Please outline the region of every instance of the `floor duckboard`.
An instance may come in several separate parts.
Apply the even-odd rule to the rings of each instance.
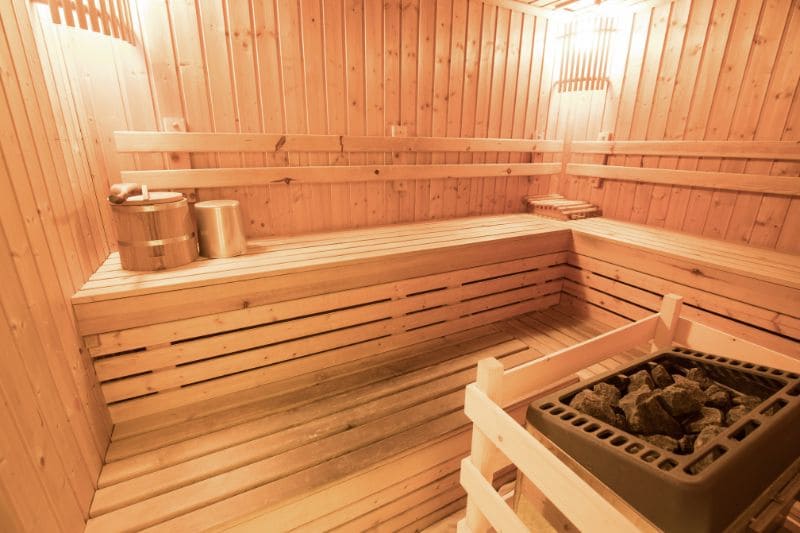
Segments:
[[[153,528],[167,530],[235,526],[243,531],[270,524],[270,530],[312,529],[419,528],[433,523],[463,506],[463,491],[456,481],[460,458],[468,453],[470,424],[463,413],[463,388],[475,379],[475,365],[484,357],[494,356],[510,368],[611,329],[601,322],[570,316],[570,309],[556,307],[413,346],[262,388],[228,398],[216,398],[204,406],[193,406],[117,425],[87,526],[89,532]],[[579,373],[584,379],[631,359],[629,352]],[[523,416],[524,404],[512,410],[517,417]]]

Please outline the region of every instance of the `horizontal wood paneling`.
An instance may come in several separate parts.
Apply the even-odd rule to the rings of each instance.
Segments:
[[[608,92],[564,94],[552,109],[549,123],[555,122],[557,130],[565,129],[573,141],[597,140],[601,132],[613,132],[615,140],[798,141],[800,132],[800,62],[796,61],[800,39],[800,3],[790,0],[675,0],[618,19],[617,33],[630,36],[625,44],[612,51],[621,65],[612,75]],[[568,175],[566,179],[554,179],[550,190],[601,205],[604,216],[678,230],[694,234],[800,253],[800,197],[796,194],[765,194],[759,190],[734,191],[704,186],[705,178],[715,174],[700,174],[696,187],[681,184],[605,180],[599,188],[593,178]],[[756,188],[762,175],[773,175],[782,180],[800,174],[800,165],[796,159],[747,160],[744,152],[734,159],[687,153],[649,155],[620,153],[611,155],[574,155],[573,162],[687,171],[745,173],[754,175],[752,186]],[[579,110],[570,115],[569,108],[578,106]]]
[[[69,95],[53,91],[61,66],[52,64],[46,54],[38,55],[27,1],[0,2],[0,176],[0,322],[0,343],[3,363],[0,378],[0,483],[3,499],[0,528],[5,531],[82,531],[110,435],[110,421],[94,372],[77,333],[69,299],[106,257],[108,249],[90,167]]]

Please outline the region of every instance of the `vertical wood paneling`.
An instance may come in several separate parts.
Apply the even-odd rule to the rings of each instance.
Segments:
[[[588,125],[582,117],[569,127],[573,140],[596,140],[600,131],[612,131],[617,140],[770,140],[793,139],[800,128],[796,112],[798,96],[797,14],[800,4],[788,0],[674,0],[636,13],[630,26],[630,47],[612,49],[612,63],[625,55],[624,74],[609,72],[610,86],[605,99],[591,98]],[[701,187],[684,187],[604,180],[602,187],[588,195],[599,203],[605,216],[749,244],[795,251],[800,247],[796,242],[796,198],[742,192],[720,191]],[[781,162],[664,157],[608,156],[608,164],[679,169],[798,175],[798,166]],[[570,100],[562,97],[559,105],[551,107],[548,122],[559,122],[554,131],[561,132],[569,114]],[[583,196],[589,178],[578,178],[561,183],[554,179],[553,190]],[[596,107],[605,105],[612,112],[604,116],[602,128],[592,121]],[[611,102],[619,86],[619,102],[614,112]],[[617,32],[624,23],[621,17],[617,19]]]
[[[76,331],[68,299],[106,257],[109,248],[95,191],[95,164],[86,158],[97,153],[84,148],[92,141],[86,137],[69,92],[56,92],[55,85],[70,86],[61,65],[52,62],[42,42],[43,34],[35,18],[37,8],[22,0],[0,3],[0,145],[0,271],[3,281],[0,293],[0,342],[3,364],[0,382],[0,486],[3,500],[0,529],[12,531],[21,524],[29,531],[82,531],[112,427],[92,369]]]
[[[104,156],[102,174],[115,182],[120,168],[153,168],[159,155],[115,155],[109,133],[116,129],[160,129],[163,117],[184,117],[188,131],[321,133],[367,135],[500,136],[522,138],[545,137],[543,122],[549,120],[537,98],[543,70],[546,23],[523,13],[484,4],[481,0],[388,0],[382,3],[365,0],[216,0],[205,2],[186,0],[159,0],[132,3],[132,25],[137,35],[137,48],[115,52],[104,64],[115,63],[114,91],[101,91],[95,80],[105,81],[110,69],[70,56],[75,72]],[[271,184],[267,187],[236,187],[198,190],[198,200],[230,196],[240,200],[249,235],[295,233],[478,214],[520,211],[533,179],[497,178],[414,180],[324,185]],[[525,154],[333,154],[217,154],[192,154],[192,167],[257,165],[358,164],[388,161],[400,163],[528,161]]]
[[[83,48],[72,41],[52,44],[64,55],[89,113],[86,130],[94,132],[102,156],[98,173],[114,182],[120,167],[153,168],[156,155],[118,156],[111,145],[109,132],[119,128],[156,129],[164,116],[184,116],[189,131],[242,131],[465,136],[595,139],[601,131],[612,131],[617,139],[791,139],[796,119],[796,3],[789,0],[675,0],[614,18],[606,89],[562,94],[554,89],[560,76],[563,24],[472,0],[388,0],[380,3],[363,0],[212,0],[160,0],[133,3],[132,24],[138,38],[132,54],[116,50],[108,60],[116,65],[114,80],[79,58]],[[608,181],[596,188],[585,178],[482,178],[315,185],[274,185],[198,191],[200,198],[233,197],[241,200],[249,235],[283,234],[446,217],[522,210],[521,195],[552,189],[599,203],[607,216],[762,246],[794,248],[786,222],[799,216],[793,199],[706,189]],[[386,160],[400,163],[512,161],[529,159],[525,154],[194,154],[193,167],[271,164],[354,164]],[[667,168],[797,174],[788,164],[668,157],[611,156],[608,163]],[[602,156],[575,155],[576,160],[600,163]],[[561,154],[546,154],[538,160],[558,160]],[[89,230],[76,222],[73,235]]]

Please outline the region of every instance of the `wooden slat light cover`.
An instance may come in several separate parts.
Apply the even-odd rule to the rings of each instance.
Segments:
[[[608,85],[607,71],[609,59],[609,53],[612,41],[611,37],[614,31],[613,19],[606,17],[599,17],[588,20],[584,17],[576,17],[565,24],[562,38],[563,48],[561,59],[560,77],[557,84],[559,92],[564,92],[605,89]]]
[[[32,3],[47,4],[54,23],[87,29],[130,42],[135,44],[135,37],[131,27],[129,0],[31,0]]]

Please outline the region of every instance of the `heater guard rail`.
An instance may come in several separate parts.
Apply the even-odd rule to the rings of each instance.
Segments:
[[[486,532],[491,527],[504,532],[527,532],[526,526],[494,489],[490,481],[496,471],[512,463],[530,480],[555,507],[581,531],[602,531],[629,532],[657,529],[630,508],[622,511],[602,496],[505,412],[501,406],[535,396],[532,392],[542,390],[580,370],[625,350],[650,342],[652,353],[676,344],[701,351],[716,352],[735,344],[737,359],[755,364],[775,366],[796,372],[800,371],[800,361],[785,355],[681,317],[682,297],[674,295],[665,295],[659,313],[505,372],[501,363],[492,358],[482,360],[478,365],[477,381],[466,387],[465,413],[473,422],[471,455],[461,462],[461,483],[468,495],[466,517],[458,523],[458,532]]]

